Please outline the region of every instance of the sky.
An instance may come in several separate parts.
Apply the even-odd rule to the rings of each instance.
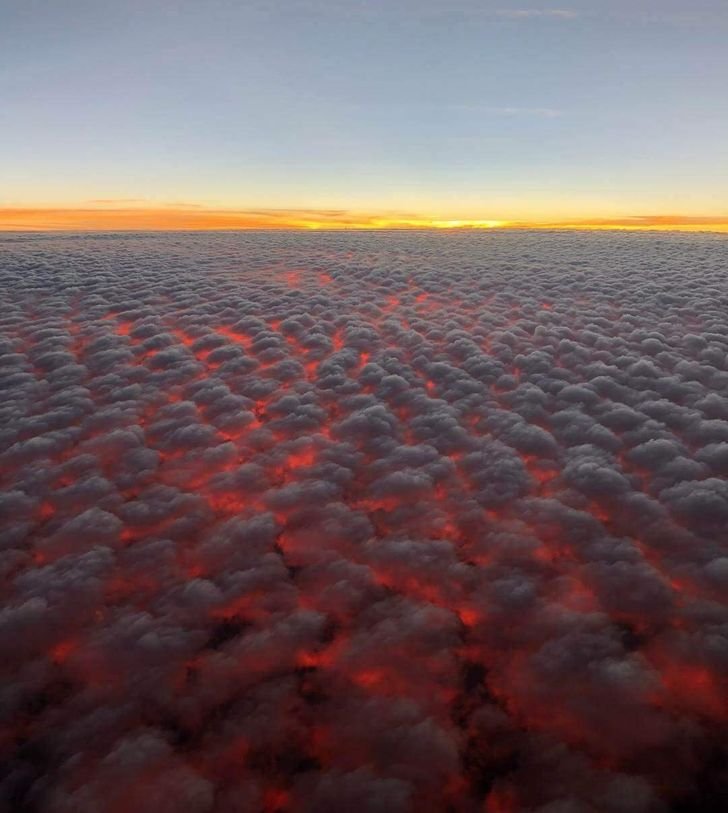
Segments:
[[[176,228],[398,226],[590,225],[728,229],[728,106],[724,99],[728,69],[728,3],[724,0],[575,0],[568,3],[501,0],[196,0],[0,0],[0,228]]]

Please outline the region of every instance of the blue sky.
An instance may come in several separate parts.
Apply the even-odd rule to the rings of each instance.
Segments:
[[[0,0],[0,205],[76,205],[102,200],[229,207],[323,207],[420,212],[449,216],[507,218],[728,213],[728,105],[724,99],[728,67],[728,4],[725,0],[541,3],[411,0],[281,0],[277,2],[158,0],[63,0]]]

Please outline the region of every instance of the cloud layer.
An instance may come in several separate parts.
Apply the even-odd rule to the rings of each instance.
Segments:
[[[0,436],[3,608],[0,614],[2,810],[60,813],[282,813],[286,811],[392,813],[654,813],[725,810],[728,549],[728,340],[725,241],[720,237],[540,234],[285,234],[8,236],[0,241],[2,432]]]

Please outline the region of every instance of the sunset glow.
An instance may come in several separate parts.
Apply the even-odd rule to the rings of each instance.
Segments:
[[[728,231],[728,106],[721,104],[728,67],[728,8],[723,0],[577,0],[562,8],[542,0],[489,2],[482,0],[291,0],[277,2],[102,0],[8,3],[0,17],[3,122],[0,155],[0,230],[97,230],[356,229],[546,229]]]
[[[728,808],[728,31],[727,0],[447,0],[0,0],[0,813],[726,813]]]
[[[524,220],[444,219],[419,215],[390,213],[380,214],[342,211],[291,210],[267,210],[245,211],[205,209],[201,207],[157,208],[136,206],[127,208],[0,208],[0,231],[189,231],[212,231],[262,229],[343,230],[491,230],[514,229],[597,230],[728,232],[728,217],[649,216],[586,220]]]

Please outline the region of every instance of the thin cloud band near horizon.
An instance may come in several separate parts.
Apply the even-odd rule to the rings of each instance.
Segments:
[[[45,207],[0,207],[0,231],[204,231],[258,229],[327,230],[350,229],[354,230],[461,229],[573,229],[668,230],[728,232],[728,215],[633,215],[604,218],[567,218],[532,220],[512,220],[480,217],[450,218],[421,214],[394,212],[371,213],[342,209],[243,209],[235,210],[208,208],[195,204],[179,204],[155,207],[131,205],[123,206]]]

